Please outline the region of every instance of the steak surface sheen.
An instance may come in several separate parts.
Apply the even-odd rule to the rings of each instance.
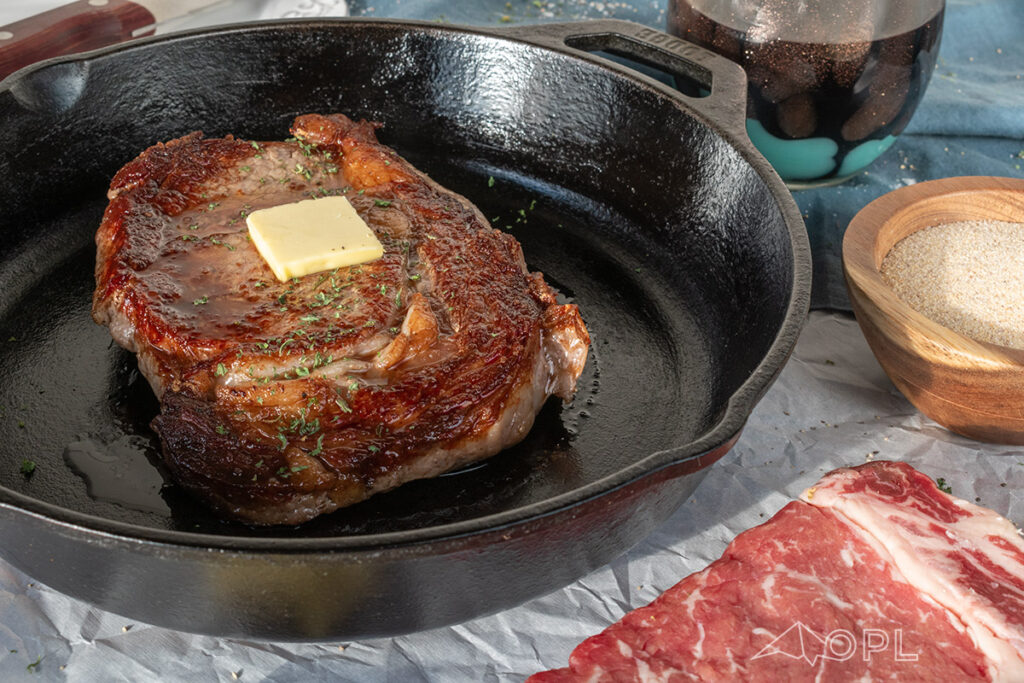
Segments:
[[[295,119],[290,142],[205,139],[200,132],[149,148],[115,175],[108,194],[110,202],[98,231],[94,320],[108,326],[116,342],[137,354],[140,368],[161,401],[161,412],[152,422],[162,441],[164,460],[177,481],[229,516],[256,524],[296,524],[418,478],[430,477],[492,455],[524,438],[542,404],[553,394],[570,400],[587,356],[589,336],[575,305],[560,305],[540,273],[528,272],[517,240],[492,228],[468,199],[440,187],[375,138],[377,124],[352,121],[342,115],[307,115]],[[245,216],[256,209],[330,195],[345,195],[384,245],[384,256],[376,261],[279,282],[248,238]]]

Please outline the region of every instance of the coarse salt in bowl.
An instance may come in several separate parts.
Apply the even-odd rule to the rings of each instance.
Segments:
[[[853,309],[871,349],[894,384],[924,414],[953,431],[977,440],[1024,445],[1024,180],[992,177],[958,177],[915,184],[886,194],[862,209],[850,223],[843,240],[844,272]]]
[[[973,339],[1024,350],[1024,223],[988,220],[971,220],[927,227],[909,235],[896,244],[884,258],[880,270],[883,279],[905,303],[928,318]]]

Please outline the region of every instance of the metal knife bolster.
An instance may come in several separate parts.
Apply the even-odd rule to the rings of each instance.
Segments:
[[[136,4],[141,5],[153,15],[155,23],[159,24],[171,19],[178,18],[220,3],[225,0],[136,0]]]

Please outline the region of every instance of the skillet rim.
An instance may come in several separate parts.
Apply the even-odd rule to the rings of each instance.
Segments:
[[[630,68],[562,43],[553,46],[549,35],[553,27],[572,27],[580,33],[622,33],[631,37],[639,30],[658,31],[645,25],[622,20],[602,20],[538,24],[533,27],[550,39],[526,37],[521,26],[502,29],[389,18],[346,17],[336,18],[258,20],[200,28],[137,39],[99,49],[41,61],[18,70],[0,81],[0,95],[34,73],[62,63],[76,63],[156,44],[190,40],[206,36],[288,29],[301,30],[350,26],[396,28],[419,34],[464,34],[494,38],[579,59],[633,82],[633,84],[673,103],[729,143],[756,172],[776,200],[788,233],[792,256],[792,287],[785,315],[770,347],[748,377],[727,399],[717,421],[695,440],[672,449],[655,451],[609,475],[568,492],[544,500],[481,517],[420,528],[362,535],[289,538],[200,533],[139,525],[89,514],[40,500],[0,485],[0,507],[43,519],[58,526],[110,541],[242,553],[271,551],[291,554],[307,552],[341,551],[378,554],[419,545],[442,543],[527,525],[614,492],[675,465],[696,462],[701,470],[700,458],[735,442],[753,409],[789,359],[810,307],[811,265],[809,240],[795,200],[765,158],[756,151],[742,127],[713,121],[694,100],[660,82]],[[742,73],[741,67],[702,50],[717,62]]]

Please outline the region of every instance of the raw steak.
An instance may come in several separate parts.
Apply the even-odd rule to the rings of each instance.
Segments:
[[[152,424],[162,439],[164,459],[176,480],[231,517],[259,524],[295,524],[418,478],[429,477],[489,456],[525,437],[541,405],[552,394],[569,399],[586,360],[589,338],[575,305],[560,305],[540,273],[527,273],[520,245],[509,235],[493,229],[470,201],[437,185],[376,139],[374,123],[356,123],[341,115],[305,115],[295,121],[290,142],[205,139],[198,133],[150,148],[115,174],[109,193],[110,202],[96,237],[98,250],[93,315],[122,346],[137,353],[140,368],[161,401],[161,413]],[[382,259],[279,283],[248,238],[245,216],[253,210],[300,200],[338,194],[346,196],[385,246]]]
[[[569,681],[1024,681],[1024,543],[1012,524],[995,513],[942,493],[927,477],[903,463],[881,461],[831,473],[764,524],[738,535],[717,562],[676,584],[648,606],[630,612],[622,620],[576,647],[567,668],[533,675],[531,683]]]

